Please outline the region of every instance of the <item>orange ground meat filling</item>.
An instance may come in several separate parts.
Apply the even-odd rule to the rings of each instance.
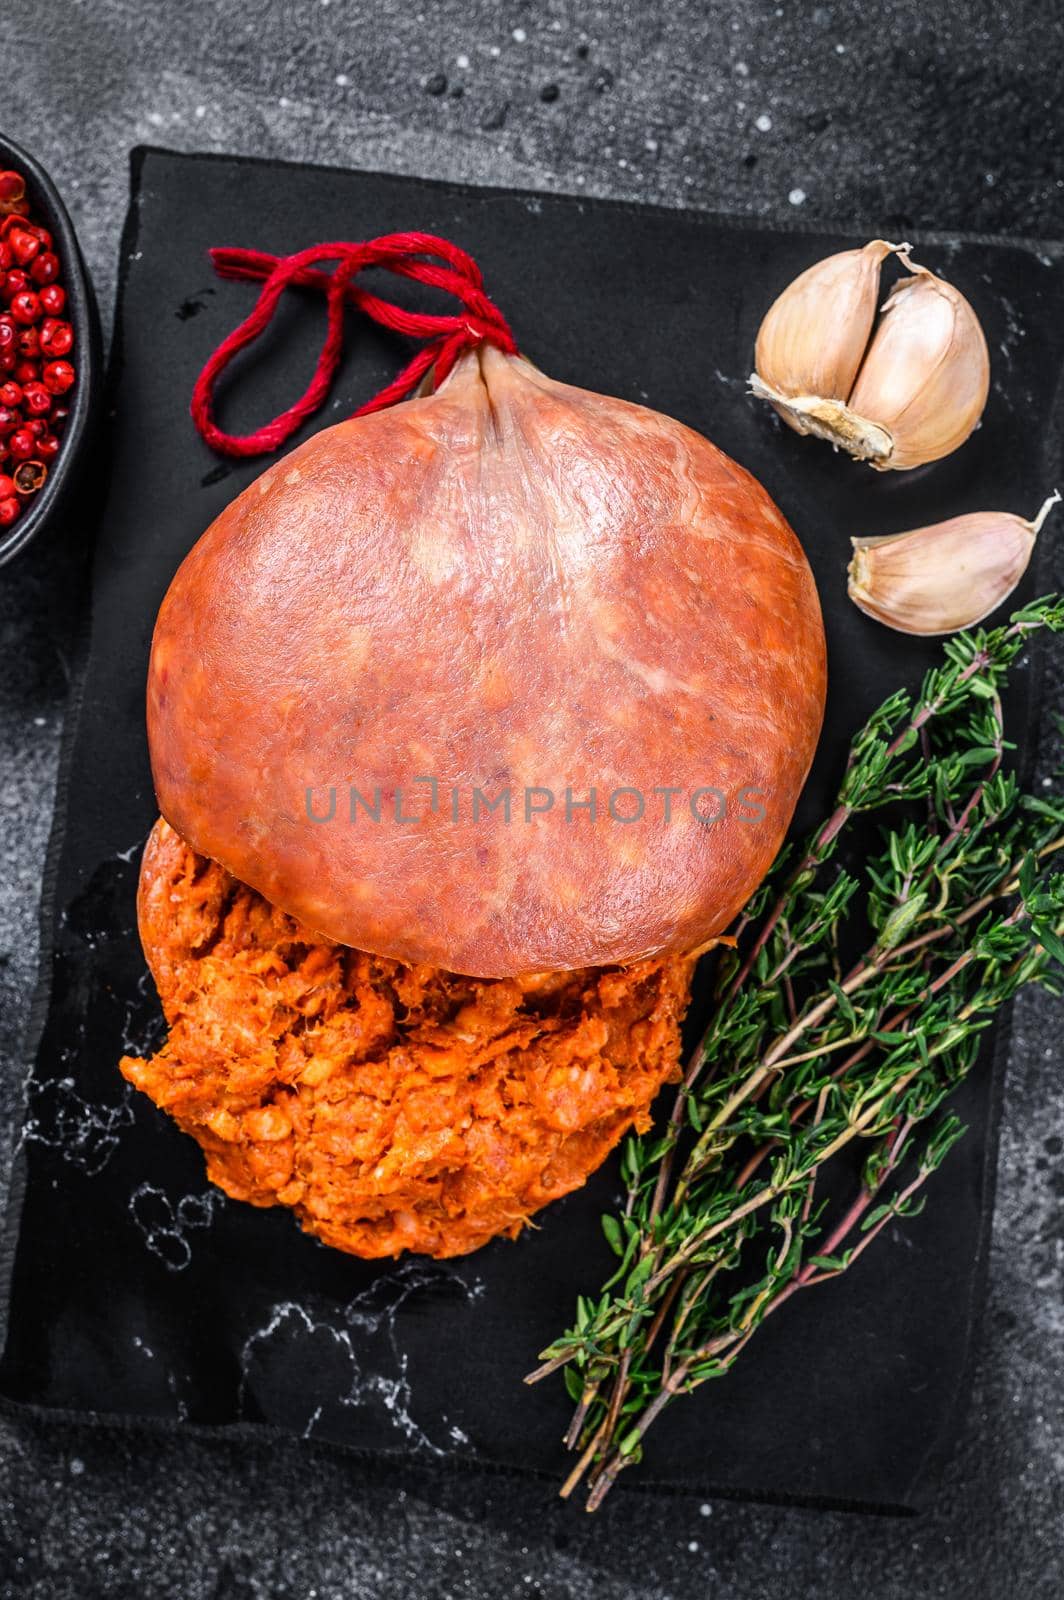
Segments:
[[[149,1060],[124,1058],[120,1070],[202,1144],[210,1179],[231,1196],[260,1206],[289,1205],[305,1229],[332,1246],[369,1258],[414,1251],[441,1257],[467,1253],[500,1233],[514,1237],[537,1209],[583,1184],[627,1129],[648,1127],[650,1104],[663,1082],[676,1076],[693,959],[674,957],[629,966],[499,980],[465,979],[428,966],[408,966],[324,941],[192,849],[162,820],[149,838],[140,880],[140,932],[169,1027],[168,1043]]]

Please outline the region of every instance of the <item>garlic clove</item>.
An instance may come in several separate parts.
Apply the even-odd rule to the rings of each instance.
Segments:
[[[868,345],[877,306],[882,261],[889,255],[908,249],[877,239],[861,248],[842,252],[815,263],[789,285],[771,306],[760,327],[755,348],[755,376],[761,386],[783,397],[809,396],[845,401],[850,393]]]
[[[861,248],[838,253],[814,264],[790,284],[771,306],[761,325],[755,346],[755,370],[749,381],[752,394],[771,403],[786,423],[799,433],[815,435],[841,445],[858,458],[883,458],[891,449],[890,435],[859,418],[852,418],[845,404],[867,349],[876,313],[882,263],[887,256],[909,249],[877,238]]]
[[[990,377],[989,353],[980,323],[967,299],[950,284],[912,262],[904,251],[898,253],[912,275],[898,283],[890,294],[847,403],[849,410],[860,418],[869,418],[890,435],[890,452],[871,461],[880,470],[907,470],[942,458],[963,443],[978,424],[987,401]]]
[[[969,514],[888,537],[851,539],[854,554],[848,569],[848,595],[862,611],[895,630],[914,635],[941,635],[976,625],[1011,594],[1027,569],[1037,537],[1050,510],[1062,497],[1054,491],[1031,522],[1015,514],[993,512]]]

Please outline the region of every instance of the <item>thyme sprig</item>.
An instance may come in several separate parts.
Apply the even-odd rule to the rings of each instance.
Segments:
[[[1015,613],[1005,626],[955,636],[915,697],[899,690],[873,714],[853,742],[832,814],[797,853],[784,852],[738,922],[736,949],[717,956],[713,1017],[688,1062],[665,1130],[627,1139],[622,1155],[623,1207],[602,1219],[606,1239],[619,1261],[597,1299],[579,1297],[574,1325],[545,1351],[529,1383],[562,1369],[576,1409],[565,1442],[580,1455],[561,1492],[586,1484],[589,1510],[598,1507],[621,1471],[641,1458],[646,1431],[677,1397],[727,1373],[763,1322],[797,1293],[842,1276],[889,1224],[920,1209],[923,1186],[964,1130],[946,1102],[977,1060],[981,1033],[1022,986],[1036,981],[1059,992],[1053,964],[1064,962],[1064,875],[1054,870],[1055,853],[1064,847],[1064,795],[1024,795],[1009,770],[1001,697],[1009,671],[1037,629],[1064,630],[1064,603],[1051,596]],[[878,824],[880,845],[864,863],[846,863],[849,829],[858,816]],[[863,1154],[847,1200],[839,1204],[834,1174],[856,1151]]]

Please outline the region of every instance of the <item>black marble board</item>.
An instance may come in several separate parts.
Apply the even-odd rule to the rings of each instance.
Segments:
[[[457,1262],[358,1263],[302,1236],[288,1214],[231,1203],[205,1185],[199,1149],[117,1075],[119,1054],[149,1048],[162,1031],[133,926],[137,856],[155,814],[143,732],[143,681],[154,611],[178,562],[206,525],[264,464],[219,462],[194,434],[186,408],[201,362],[250,305],[254,288],[213,281],[205,250],[222,242],[285,252],[313,242],[415,227],[446,234],[473,252],[527,354],[554,376],[655,406],[703,431],[760,477],[794,524],[818,575],[833,669],[826,731],[798,820],[808,825],[824,810],[850,731],[897,682],[916,683],[938,650],[881,630],[850,607],[843,585],[849,531],[881,533],[992,504],[1033,512],[1060,460],[1061,268],[1032,247],[979,240],[922,240],[920,254],[969,293],[988,331],[996,378],[984,425],[957,456],[923,473],[878,476],[786,431],[744,393],[756,324],[773,295],[810,260],[868,237],[774,231],[700,214],[428,183],[383,175],[137,151],[115,349],[112,485],[95,552],[92,640],[66,754],[43,923],[49,941],[5,1251],[10,1317],[0,1388],[8,1403],[66,1415],[209,1428],[280,1427],[363,1451],[414,1455],[425,1463],[561,1472],[567,1406],[560,1382],[528,1390],[519,1380],[609,1262],[597,1219],[617,1184],[613,1166],[542,1216],[540,1229]],[[982,1296],[1003,1051],[1000,1036],[959,1098],[970,1132],[938,1176],[926,1214],[885,1238],[848,1279],[768,1323],[731,1377],[667,1414],[630,1484],[898,1510],[919,1503],[957,1417]],[[222,417],[237,432],[280,410],[304,384],[323,319],[317,297],[292,295],[265,346],[244,358]],[[343,417],[391,377],[407,354],[403,340],[354,324],[332,402],[310,427]],[[1009,704],[1011,736],[1030,749],[1036,671],[1028,666]]]

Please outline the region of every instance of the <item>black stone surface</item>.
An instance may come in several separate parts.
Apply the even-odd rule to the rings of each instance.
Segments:
[[[772,216],[867,221],[880,230],[977,228],[1048,238],[1064,236],[1060,71],[1064,63],[1064,22],[1055,4],[859,5],[602,5],[287,3],[158,5],[57,3],[5,9],[3,123],[50,166],[72,209],[105,304],[113,276],[131,143],[240,150],[478,181],[644,198]],[[1037,996],[1018,1006],[1007,1093],[988,1315],[972,1407],[934,1510],[908,1522],[678,1500],[644,1508],[620,1499],[594,1520],[538,1491],[457,1477],[439,1484],[351,1463],[308,1445],[239,1446],[106,1434],[73,1427],[4,1426],[0,1446],[0,1593],[19,1597],[200,1596],[552,1595],[793,1597],[1058,1596],[1064,1560],[1064,1094],[1060,1082],[1060,1007]],[[64,651],[49,643],[47,617],[60,575],[42,547],[0,581],[0,1117],[14,1128],[23,1070],[18,1042],[35,965],[35,909],[65,696]],[[1059,705],[1059,668],[1047,687]]]

